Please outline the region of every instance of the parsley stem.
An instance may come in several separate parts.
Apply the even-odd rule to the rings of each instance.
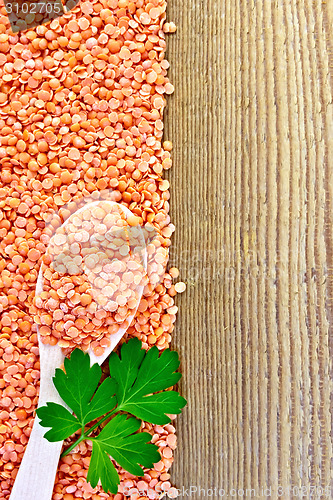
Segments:
[[[78,444],[86,439],[88,439],[87,438],[84,432],[81,431],[82,433],[80,437],[70,446],[65,450],[63,452],[60,457],[61,458],[62,458],[68,455]]]
[[[81,436],[65,450],[63,452],[60,457],[61,458],[62,458],[68,455],[78,444],[87,439],[89,439],[89,435],[102,423],[112,416],[114,414],[120,410],[117,406],[115,409],[108,413],[101,419],[90,428],[86,431],[84,433],[84,427],[81,432]]]

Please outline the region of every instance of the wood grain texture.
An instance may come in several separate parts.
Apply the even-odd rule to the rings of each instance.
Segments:
[[[172,346],[180,351],[184,376],[180,388],[189,401],[188,407],[178,421],[179,446],[173,471],[173,481],[177,487],[224,488],[229,499],[231,488],[255,489],[256,498],[265,498],[261,487],[271,487],[271,498],[278,498],[278,486],[285,488],[280,498],[295,498],[288,488],[303,487],[303,498],[319,498],[320,487],[333,487],[332,452],[333,259],[333,105],[332,101],[333,69],[333,3],[316,0],[169,0],[168,19],[178,24],[177,34],[168,37],[168,58],[171,64],[170,77],[176,88],[175,94],[167,103],[165,138],[174,142],[173,167],[168,176],[171,183],[171,215],[176,227],[170,261],[181,269],[181,278],[188,283],[187,291],[177,300],[180,309]],[[198,500],[206,497],[199,491],[191,496]],[[321,498],[332,498],[333,494],[325,494]]]

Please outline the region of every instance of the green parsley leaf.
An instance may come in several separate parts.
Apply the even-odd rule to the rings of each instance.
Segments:
[[[121,405],[125,399],[126,394],[133,384],[138,374],[139,368],[145,356],[145,352],[142,348],[142,344],[139,339],[133,337],[129,342],[122,345],[121,350],[121,361],[118,356],[114,351],[109,358],[110,374],[117,382],[117,388],[116,392],[118,405]]]
[[[74,412],[79,420],[82,422],[87,411],[87,407],[97,387],[101,377],[102,372],[100,367],[97,363],[90,367],[90,356],[79,349],[76,349],[71,353],[70,358],[65,358],[64,364],[65,372],[61,369],[57,368],[53,380],[55,386],[60,396],[65,402]]]
[[[116,384],[114,380],[108,377],[102,383],[98,388],[90,403],[87,406],[87,412],[84,418],[84,425],[95,419],[99,417],[104,415],[112,410],[116,405],[116,399],[115,394],[116,388]]]
[[[92,453],[87,476],[87,482],[90,482],[91,486],[95,489],[100,479],[103,490],[107,493],[110,492],[114,494],[118,493],[118,487],[120,483],[120,479],[116,470],[116,469],[107,453],[101,447],[98,442],[94,440],[93,445]]]
[[[55,387],[62,398],[65,402],[74,412],[82,426],[82,427],[92,420],[101,416],[110,411],[115,407],[116,401],[114,397],[115,391],[115,384],[111,379],[107,379],[103,382],[94,395],[102,374],[101,368],[97,363],[90,367],[90,359],[89,354],[85,353],[79,349],[75,349],[71,354],[70,359],[66,358],[64,362],[66,373],[62,370],[58,368],[53,379]]]
[[[175,372],[178,368],[180,363],[178,354],[167,349],[159,356],[159,350],[154,346],[149,351],[141,350],[142,344],[136,337],[121,347],[121,360],[116,353],[112,353],[109,360],[111,377],[117,381],[117,387],[116,392],[118,409],[130,413],[139,418],[154,424],[163,425],[171,421],[167,414],[178,414],[186,404],[186,400],[180,396],[178,392],[170,391],[162,395],[157,394],[149,396],[151,394],[169,388],[178,382],[181,377],[180,373]]]
[[[134,418],[129,418],[125,415],[121,414],[114,417],[103,429],[97,437],[92,439],[93,450],[87,480],[91,482],[92,486],[97,485],[96,481],[98,474],[97,466],[99,462],[106,460],[102,453],[106,453],[110,456],[123,468],[134,475],[143,476],[144,473],[139,464],[147,468],[152,467],[154,463],[160,461],[161,457],[156,446],[150,443],[151,439],[151,435],[145,432],[137,433],[141,425],[140,421]],[[110,484],[107,484],[101,473],[99,476],[104,491],[108,490],[114,493],[115,491],[110,488]]]
[[[51,429],[45,433],[44,437],[51,442],[61,441],[69,437],[82,427],[77,418],[73,415],[64,407],[56,403],[48,402],[45,406],[38,408],[36,412],[40,420],[40,425],[44,427],[51,427]]]
[[[139,396],[132,400],[128,400],[124,405],[123,410],[147,422],[163,425],[169,423],[171,419],[165,414],[179,414],[181,410],[186,404],[186,400],[176,391],[167,391],[147,396]]]

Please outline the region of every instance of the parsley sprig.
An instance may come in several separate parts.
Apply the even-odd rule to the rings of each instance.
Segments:
[[[77,440],[63,452],[62,457],[67,455],[81,442],[88,439],[92,441],[92,454],[87,479],[94,488],[100,480],[104,492],[117,493],[120,480],[117,471],[109,457],[111,457],[123,468],[134,475],[143,476],[143,467],[149,468],[161,458],[156,445],[151,443],[151,435],[146,432],[138,432],[141,426],[141,420],[155,424],[163,425],[170,422],[169,414],[179,414],[187,401],[177,392],[172,390],[164,391],[177,383],[182,375],[176,371],[179,366],[179,358],[177,353],[167,349],[159,356],[159,350],[155,346],[148,351],[142,350],[142,343],[135,338],[122,346],[120,356],[113,352],[109,357],[110,375],[99,385],[102,375],[102,369],[97,363],[90,367],[90,356],[77,348],[64,363],[65,371],[58,368],[53,379],[54,384],[60,396],[72,411],[58,404],[50,402],[36,411],[41,425],[50,429],[43,436],[49,441],[62,441],[80,430],[81,434]],[[110,420],[96,437],[91,435],[105,420]],[[100,418],[94,425],[88,425]]]

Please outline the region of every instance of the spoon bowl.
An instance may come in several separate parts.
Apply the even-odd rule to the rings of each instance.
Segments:
[[[36,416],[32,430],[25,453],[10,496],[10,500],[51,500],[56,473],[63,442],[49,442],[44,437],[46,429],[40,426],[40,419]],[[65,356],[58,344],[54,346],[43,343],[39,328],[37,324],[41,375],[38,407],[44,406],[48,402],[58,403],[69,409],[57,392],[52,380],[56,369],[63,364]],[[139,285],[136,290],[137,296],[136,306],[127,318],[124,327],[120,326],[118,331],[110,336],[110,345],[105,349],[103,354],[98,356],[89,348],[90,361],[91,365],[95,363],[102,364],[114,349],[126,332],[136,313],[143,291],[144,285]],[[140,247],[143,251],[142,262],[143,268],[147,272],[147,255],[144,236],[139,226],[139,233]],[[123,211],[127,217],[134,215],[127,207],[111,201],[103,201],[103,206],[109,205],[110,209],[117,208]],[[83,206],[68,218],[62,225],[65,229],[71,218],[78,215],[88,208],[99,205],[101,201],[96,201]],[[40,295],[43,290],[43,269],[41,265],[36,286],[36,296]]]

